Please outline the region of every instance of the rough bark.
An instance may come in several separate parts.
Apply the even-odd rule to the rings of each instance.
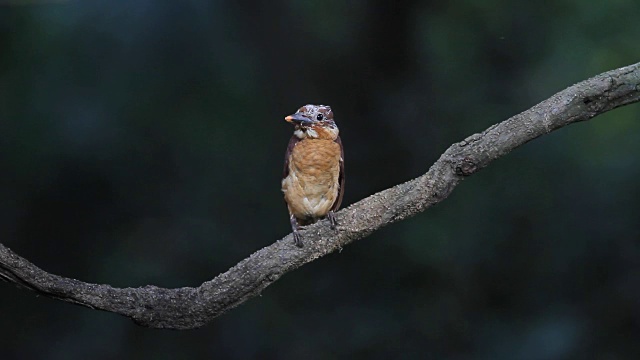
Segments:
[[[368,197],[337,213],[339,225],[337,232],[330,229],[326,220],[307,227],[302,233],[305,240],[305,248],[299,248],[294,245],[291,234],[256,252],[225,272],[195,288],[168,289],[151,286],[136,288],[122,288],[88,283],[47,273],[0,244],[0,278],[49,297],[126,316],[143,326],[158,328],[187,329],[199,327],[256,295],[288,272],[365,237],[384,226],[411,217],[444,200],[462,180],[527,142],[564,126],[589,119],[615,108],[640,101],[640,63],[607,72],[572,86],[527,110],[449,147],[424,175]]]

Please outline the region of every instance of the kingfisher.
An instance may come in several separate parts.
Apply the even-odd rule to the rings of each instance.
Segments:
[[[286,151],[282,187],[284,198],[288,208],[295,246],[304,247],[298,230],[303,226],[311,224],[322,218],[328,217],[331,229],[336,229],[337,223],[334,212],[338,210],[343,198],[345,177],[344,172],[344,153],[338,129],[334,121],[334,116],[330,107],[325,105],[314,105],[310,104],[301,107],[293,114],[285,117],[285,121],[294,124],[294,132],[290,140]]]

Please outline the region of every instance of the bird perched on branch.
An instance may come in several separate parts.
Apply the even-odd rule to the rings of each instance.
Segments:
[[[303,246],[299,230],[301,226],[311,224],[321,218],[328,217],[332,229],[336,229],[337,223],[334,213],[340,206],[344,191],[344,157],[343,148],[339,135],[339,131],[333,119],[333,112],[329,106],[321,105],[305,105],[295,113],[286,117],[286,121],[294,124],[295,128],[286,152],[282,188],[289,212],[295,244],[299,247]]]

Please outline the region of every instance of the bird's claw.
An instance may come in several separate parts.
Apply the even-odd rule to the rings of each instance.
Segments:
[[[293,233],[294,243],[297,247],[302,248],[303,248],[303,245],[300,234],[299,233],[296,229]]]
[[[333,211],[331,211],[328,214],[328,218],[330,223],[330,227],[333,231],[334,230],[336,229],[338,224]]]

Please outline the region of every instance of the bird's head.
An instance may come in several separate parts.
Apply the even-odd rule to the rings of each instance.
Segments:
[[[286,121],[295,124],[295,129],[294,134],[301,139],[309,138],[318,139],[327,139],[334,140],[337,138],[339,131],[333,119],[333,113],[330,107],[325,105],[313,105],[309,104],[301,107],[297,112],[284,118]]]

